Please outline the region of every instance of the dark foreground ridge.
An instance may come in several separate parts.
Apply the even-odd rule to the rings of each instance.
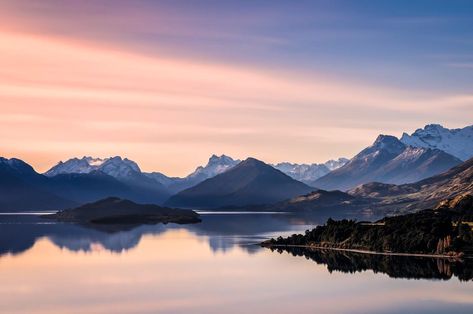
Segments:
[[[68,222],[90,224],[144,224],[167,223],[176,223],[180,224],[197,223],[201,221],[199,214],[191,210],[169,208],[148,204],[138,204],[131,201],[113,197],[111,197],[96,202],[87,204],[73,209],[68,209],[60,211],[54,214],[41,216],[44,218],[55,219],[59,221]]]
[[[261,246],[270,247],[293,247],[326,248],[363,251],[368,253],[399,254],[422,254],[426,255],[460,257],[473,255],[473,233],[471,227],[473,220],[473,195],[464,195],[451,200],[443,202],[434,210],[424,210],[417,213],[385,218],[375,222],[358,222],[346,219],[337,221],[330,219],[323,225],[307,231],[303,234],[295,234],[286,238],[280,237],[263,242]]]

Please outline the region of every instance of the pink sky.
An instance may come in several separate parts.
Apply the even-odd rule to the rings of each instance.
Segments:
[[[61,36],[46,32],[38,32],[30,25],[7,21],[0,30],[0,156],[22,158],[40,172],[45,171],[60,160],[87,155],[102,157],[118,155],[135,160],[144,170],[163,172],[170,175],[184,175],[205,162],[211,154],[226,154],[236,158],[255,157],[268,162],[286,161],[312,163],[340,157],[350,157],[369,144],[381,133],[399,135],[404,131],[410,132],[428,123],[441,123],[448,127],[461,127],[471,123],[473,116],[469,109],[473,95],[408,89],[365,82],[359,78],[337,78],[328,73],[236,63],[213,61],[156,52],[144,54],[116,43],[106,44],[98,40]]]

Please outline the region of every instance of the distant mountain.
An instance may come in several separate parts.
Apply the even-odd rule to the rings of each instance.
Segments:
[[[50,177],[54,185],[55,191],[62,195],[66,195],[77,202],[81,203],[94,201],[105,197],[114,196],[125,198],[141,203],[154,203],[159,204],[168,198],[170,194],[164,185],[142,173],[139,167],[134,161],[117,156],[103,159],[90,157],[76,158],[69,159],[65,162],[60,162],[44,174]]]
[[[472,157],[473,157],[473,125],[458,129],[449,129],[437,124],[426,125],[423,129],[418,129],[409,136],[406,132],[402,135],[401,140],[404,144],[416,147],[439,149],[448,153],[464,161]]]
[[[332,171],[341,167],[345,165],[349,160],[349,159],[341,157],[336,160],[333,160],[333,159],[326,162],[323,164],[331,171]]]
[[[60,196],[54,193],[49,183],[49,179],[38,173],[28,164],[18,159],[8,159],[0,157],[0,212],[17,211],[48,210],[58,209],[70,206],[76,205],[76,203]]]
[[[331,171],[336,169],[344,165],[349,160],[345,158],[340,158],[337,160],[330,160],[322,164],[300,164],[285,162],[279,163],[272,166],[296,180],[300,181],[307,184],[310,184],[317,179],[325,175]]]
[[[215,208],[227,206],[240,206],[262,204],[268,204],[277,202],[310,192],[313,188],[291,178],[273,167],[253,158],[249,158],[232,168],[214,177],[208,179],[191,188],[185,190],[171,197],[165,204],[166,206],[192,208]]]
[[[53,167],[44,174],[50,177],[60,174],[83,173],[89,173],[93,171],[100,171],[113,177],[118,178],[126,178],[132,176],[136,173],[142,173],[139,167],[135,162],[126,158],[122,159],[120,156],[105,158],[103,159],[84,156],[82,159],[74,158],[70,159],[64,162],[60,161],[57,165]]]
[[[343,166],[333,171],[311,183],[312,186],[327,190],[347,190],[364,183],[375,182],[398,184],[414,182],[445,171],[456,165],[460,164],[461,160],[438,149],[422,148],[409,147],[393,136],[385,135],[380,135],[373,144],[363,150]]]
[[[240,163],[240,160],[235,160],[228,156],[224,155],[218,156],[214,154],[210,157],[206,166],[199,166],[195,171],[184,178],[170,177],[158,172],[148,173],[146,175],[151,178],[164,185],[170,192],[175,193],[179,192],[188,188],[194,186],[207,179],[222,173],[230,169]]]
[[[275,168],[281,171],[287,175],[294,179],[308,184],[330,172],[329,168],[322,164],[295,164],[287,162],[282,162],[284,163],[279,163],[273,166]]]
[[[444,207],[452,209],[469,207],[473,196],[473,158],[456,166],[445,172],[414,183],[398,185],[373,182],[357,186],[347,192],[319,190],[265,207],[264,210],[277,211],[283,211],[315,213],[319,216],[327,213],[332,217],[338,216],[342,218],[352,215],[356,217],[362,216],[369,220],[373,217],[383,217],[387,215],[395,215],[415,212],[425,209]]]

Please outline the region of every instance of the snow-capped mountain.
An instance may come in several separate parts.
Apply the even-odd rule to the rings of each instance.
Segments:
[[[449,129],[437,124],[429,124],[422,129],[418,129],[410,135],[403,133],[401,140],[404,144],[416,147],[433,148],[442,150],[464,161],[472,157],[473,157],[473,125],[458,129]]]
[[[308,184],[332,171],[344,165],[349,160],[345,158],[340,158],[337,160],[330,160],[322,164],[300,164],[285,162],[279,163],[272,166],[281,171],[292,178],[305,183]]]
[[[113,177],[118,178],[126,178],[138,173],[142,173],[139,167],[135,162],[126,158],[122,159],[120,156],[105,158],[103,159],[84,156],[82,159],[74,158],[70,159],[64,162],[61,161],[55,166],[46,172],[45,175],[51,177],[61,174],[80,173],[90,173],[93,171],[100,171]]]
[[[341,157],[336,160],[333,160],[333,159],[326,162],[323,164],[331,171],[332,171],[341,167],[345,165],[349,160],[349,159]]]
[[[194,172],[190,174],[187,178],[203,178],[207,179],[208,178],[213,177],[226,171],[238,164],[241,160],[235,160],[228,156],[224,155],[218,156],[214,154],[210,157],[208,162],[205,167],[199,166]]]
[[[167,187],[171,192],[175,193],[196,185],[205,180],[227,171],[240,163],[240,160],[235,160],[228,156],[224,155],[218,156],[214,154],[209,159],[207,165],[197,167],[195,171],[183,178],[175,177],[169,177],[159,172],[145,173],[145,175],[153,179]]]
[[[73,158],[63,162],[62,161],[45,173],[52,181],[57,186],[55,190],[60,191],[60,195],[67,195],[74,200],[80,203],[91,201],[106,197],[113,196],[124,197],[140,203],[154,203],[159,204],[167,198],[170,194],[166,188],[162,184],[142,173],[138,165],[133,161],[119,156],[106,158],[95,158],[86,156],[82,158]]]
[[[372,145],[364,149],[343,166],[316,180],[311,185],[315,187],[327,190],[348,190],[358,185],[373,182],[400,184],[415,182],[440,173],[446,171],[452,167],[461,163],[461,160],[439,149],[423,148],[417,148],[406,145],[394,136],[384,135],[380,135]]]

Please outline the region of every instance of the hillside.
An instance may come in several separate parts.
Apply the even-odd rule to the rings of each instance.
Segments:
[[[18,159],[13,159],[0,158],[0,212],[19,211],[46,210],[57,209],[77,205],[74,201],[65,198],[55,193],[49,184],[49,179],[38,173],[28,164]]]
[[[260,161],[253,158],[248,158],[231,169],[212,178],[208,179],[197,185],[181,192],[170,198],[165,204],[167,206],[197,208],[215,208],[227,206],[239,206],[263,204],[270,204],[310,192],[313,188],[291,178],[280,171]]]
[[[473,233],[469,225],[473,220],[473,197],[465,197],[461,200],[457,200],[453,206],[441,206],[433,210],[426,210],[416,213],[384,218],[373,223],[357,222],[350,220],[343,220],[337,221],[329,219],[325,225],[306,231],[304,235],[293,235],[287,238],[270,239],[262,244],[266,246],[299,246],[331,248],[390,253],[401,253],[447,255],[460,257],[464,254],[473,255]]]

